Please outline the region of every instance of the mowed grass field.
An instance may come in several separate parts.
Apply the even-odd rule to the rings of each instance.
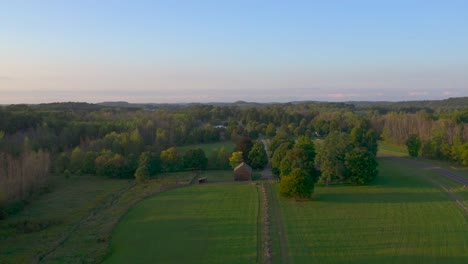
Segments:
[[[180,175],[175,173],[163,176],[156,180],[150,180],[146,185],[134,185],[134,180],[125,180],[111,179],[94,176],[74,176],[67,179],[60,175],[54,176],[51,185],[51,191],[38,197],[21,212],[4,220],[0,221],[0,263],[34,263],[38,262],[49,263],[100,263],[107,253],[109,240],[112,230],[122,215],[138,201],[158,192],[174,187],[188,184],[193,174]]]
[[[371,186],[320,186],[315,189],[316,198],[312,201],[297,202],[279,197],[281,215],[286,230],[287,246],[291,262],[296,263],[468,263],[468,225],[466,213],[442,190],[423,178],[427,172],[420,169],[400,164],[396,160],[381,158],[379,167],[380,175]]]
[[[255,263],[257,259],[257,223],[259,207],[257,188],[253,183],[217,183],[215,184],[194,185],[165,192],[141,202],[125,215],[115,230],[111,242],[111,252],[105,263]]]

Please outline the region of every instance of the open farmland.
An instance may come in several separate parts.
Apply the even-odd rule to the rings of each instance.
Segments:
[[[153,197],[142,202],[132,209],[121,221],[115,230],[111,243],[111,254],[105,263],[222,263],[255,263],[257,258],[257,232],[258,196],[256,186],[248,183],[238,184],[209,184],[192,186],[169,191]]]
[[[444,191],[423,178],[428,172],[412,166],[401,166],[397,160],[382,158],[380,162],[380,175],[371,186],[340,186],[316,187],[314,201],[300,202],[279,198],[282,218],[286,230],[289,256],[293,263],[305,263],[309,262],[322,263],[413,263],[417,262],[432,263],[465,263],[468,256],[468,229],[466,212]],[[431,177],[440,177],[432,173]]]
[[[108,243],[112,230],[122,215],[138,201],[151,195],[171,188],[188,184],[193,174],[174,174],[161,175],[159,179],[150,181],[144,186],[135,185],[133,181],[110,179],[92,176],[82,176],[67,178],[57,174],[52,180],[50,192],[42,195],[22,211],[0,223],[0,263],[92,263],[101,262],[108,249]]]

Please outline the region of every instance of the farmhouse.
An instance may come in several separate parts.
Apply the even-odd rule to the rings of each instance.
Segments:
[[[248,165],[245,163],[243,162],[234,168],[234,179],[237,181],[251,181],[252,179],[252,168]]]

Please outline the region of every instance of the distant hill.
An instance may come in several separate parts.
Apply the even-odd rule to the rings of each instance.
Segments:
[[[468,109],[468,97],[457,97],[455,98],[450,98],[442,100],[432,100],[410,101],[403,101],[395,102],[381,101],[377,102],[367,101],[357,101],[347,102],[348,104],[352,104],[357,108],[384,108],[392,110],[412,110],[424,109],[439,110],[457,110]]]

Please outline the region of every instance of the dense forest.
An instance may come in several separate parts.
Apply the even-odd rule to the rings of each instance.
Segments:
[[[260,104],[243,102],[228,104],[188,104],[182,105],[160,104],[131,104],[122,102],[97,104],[77,103],[61,103],[30,105],[9,105],[0,107],[0,202],[26,199],[46,186],[50,174],[76,175],[93,174],[97,177],[132,178],[143,181],[164,172],[201,169],[229,169],[233,157],[253,164],[253,168],[262,168],[267,162],[259,139],[268,139],[273,171],[287,182],[298,178],[315,183],[349,182],[363,185],[377,175],[376,163],[377,140],[408,146],[412,150],[411,155],[443,160],[468,165],[468,97],[437,101],[386,103],[357,102],[345,103],[305,102]],[[179,152],[178,146],[223,141],[228,140],[238,142],[234,154],[222,148],[208,156],[201,149],[195,148],[185,153]],[[367,171],[362,171],[362,162],[366,162]],[[288,189],[284,186],[282,193],[288,194]]]

